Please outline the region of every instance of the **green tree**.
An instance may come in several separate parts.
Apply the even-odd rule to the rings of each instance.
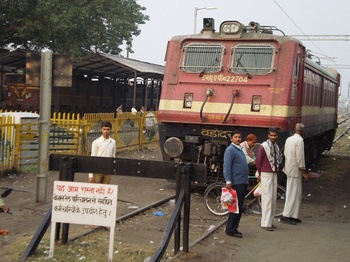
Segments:
[[[113,54],[118,54],[122,51],[120,47],[124,43],[129,47],[131,52],[133,37],[140,35],[139,25],[144,23],[149,20],[149,16],[142,13],[146,8],[141,6],[134,0],[0,0],[0,47],[9,46],[13,48],[21,48],[40,51],[46,48],[50,49],[56,53],[70,53],[76,58],[92,52],[103,52]]]

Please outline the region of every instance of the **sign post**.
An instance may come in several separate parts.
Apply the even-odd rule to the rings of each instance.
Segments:
[[[82,183],[62,181],[55,181],[54,185],[52,207],[51,232],[49,257],[52,258],[54,253],[55,236],[56,228],[56,223],[67,223],[104,226],[105,227],[110,227],[109,256],[108,261],[112,261],[113,255],[114,239],[117,205],[117,200],[118,186],[116,185],[88,183]]]

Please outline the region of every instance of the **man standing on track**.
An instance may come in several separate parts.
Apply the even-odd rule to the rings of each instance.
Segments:
[[[100,137],[93,141],[92,146],[91,152],[91,156],[104,157],[116,157],[116,141],[112,138],[110,137],[110,133],[112,129],[112,125],[110,121],[106,121],[101,123],[101,131],[102,135]],[[101,174],[97,174],[89,173],[89,180],[87,180],[91,183],[96,183],[109,184],[110,182],[111,175]]]
[[[243,205],[245,196],[248,183],[248,178],[249,170],[245,155],[242,150],[242,147],[240,146],[241,140],[241,133],[237,130],[233,130],[231,136],[231,143],[229,147],[227,147],[224,153],[224,160],[223,169],[224,176],[226,183],[226,188],[230,190],[232,188],[236,191],[238,204],[239,212],[238,214],[230,212],[227,222],[226,229],[226,234],[233,237],[242,238],[242,233],[238,231],[240,220],[243,210]]]
[[[301,123],[297,123],[295,129],[294,135],[288,138],[285,143],[284,153],[285,157],[285,163],[283,171],[287,176],[286,193],[286,199],[282,217],[281,216],[280,222],[286,223],[294,225],[302,222],[299,218],[299,214],[302,197],[302,176],[306,180],[308,180],[308,174],[306,170],[305,163],[304,142],[302,136],[304,129],[304,125]]]
[[[274,128],[269,128],[268,133],[268,140],[261,144],[258,150],[257,156],[255,160],[256,165],[259,175],[258,179],[261,183],[261,206],[262,210],[261,223],[261,228],[268,231],[272,231],[276,228],[273,224],[273,220],[275,212],[276,207],[277,195],[277,175],[279,167],[280,161],[280,153],[279,148],[276,142],[278,137],[278,130]]]

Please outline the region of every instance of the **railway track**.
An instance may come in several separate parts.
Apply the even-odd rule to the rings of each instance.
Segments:
[[[136,223],[135,221],[140,221],[136,231],[140,232],[147,224],[147,229],[156,230],[160,241],[163,236],[163,230],[168,222],[167,218],[171,213],[173,206],[170,202],[175,199],[175,196],[171,196],[160,200],[145,206],[134,211],[119,217],[116,220],[116,236],[125,233],[128,231],[135,231],[135,228],[129,228],[130,223],[134,227]],[[226,225],[227,216],[216,216],[210,213],[206,208],[203,202],[203,193],[204,189],[200,188],[195,188],[192,193],[191,198],[191,212],[190,235],[190,243],[189,245],[190,249],[203,242],[207,238],[219,231],[225,223]],[[166,218],[155,227],[150,227],[146,220],[150,219],[156,210],[160,210],[164,213]],[[83,237],[93,233],[97,233],[100,229],[91,229],[69,239],[69,242],[75,242]],[[179,252],[177,255],[167,259],[167,261],[176,261],[183,252]],[[171,242],[168,247],[169,250],[168,255],[172,252],[171,248],[172,244]],[[145,244],[140,244],[140,250],[143,245]],[[154,240],[155,245],[159,243]],[[119,239],[123,239],[122,235]],[[249,215],[247,213],[243,216]]]
[[[345,118],[338,122],[338,130],[337,135],[334,140],[333,143],[335,143],[346,134],[347,134],[350,128],[350,127],[343,127],[342,125],[346,123],[349,119],[347,115]]]
[[[350,128],[350,127],[347,127],[345,131],[344,131],[334,139],[333,143],[335,143],[346,134],[347,134]]]
[[[156,202],[152,203],[134,211],[122,216],[117,218],[116,220],[116,224],[120,223],[126,220],[141,214],[153,208],[156,208],[173,199],[175,199],[175,194],[174,196],[168,197]],[[70,241],[74,241],[95,231],[96,231],[97,228],[94,228],[78,235],[70,239]]]
[[[174,206],[172,200],[174,200],[176,196],[170,196],[145,206],[134,211],[121,216],[116,219],[116,237],[119,238],[118,242],[123,242],[123,233],[129,234],[127,231],[137,231],[139,232],[146,227],[148,231],[150,230],[157,231],[158,239],[161,240],[163,236],[163,230],[165,228],[168,221],[167,217],[171,215],[172,210]],[[197,188],[193,190],[191,197],[191,212],[190,235],[190,242],[189,247],[191,248],[198,244],[221,228],[226,222],[226,217],[216,216],[210,213],[206,208],[203,202],[203,188]],[[74,236],[69,239],[68,243],[75,243],[82,238],[94,233],[99,234],[99,228],[92,228],[94,229],[89,229]],[[161,211],[165,217],[158,225],[150,225],[147,220],[151,220],[154,215],[155,211]],[[158,241],[154,240],[150,236],[150,242],[154,242],[154,244],[159,244]],[[173,262],[181,253],[181,252],[176,256],[172,257]],[[171,242],[168,247],[170,254],[172,244]],[[102,234],[106,231],[105,230],[101,230]],[[134,228],[130,229],[130,224]],[[140,244],[140,249],[143,244]],[[134,227],[138,224],[137,228]]]

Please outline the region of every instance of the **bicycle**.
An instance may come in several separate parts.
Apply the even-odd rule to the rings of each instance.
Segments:
[[[204,202],[209,211],[215,215],[222,216],[229,214],[227,210],[222,209],[221,200],[221,196],[222,188],[226,186],[223,181],[219,182],[215,182],[207,187],[204,193]],[[257,208],[257,211],[251,211],[254,213],[261,214],[261,197],[254,197],[253,194],[254,190],[260,185],[257,182],[246,195],[243,210],[244,213],[251,209],[253,205]],[[277,187],[277,199],[275,215],[276,218],[281,216],[283,211],[285,200],[286,190],[283,186],[279,185]],[[255,177],[249,176],[250,179],[256,179]],[[247,199],[252,198],[249,200]]]

